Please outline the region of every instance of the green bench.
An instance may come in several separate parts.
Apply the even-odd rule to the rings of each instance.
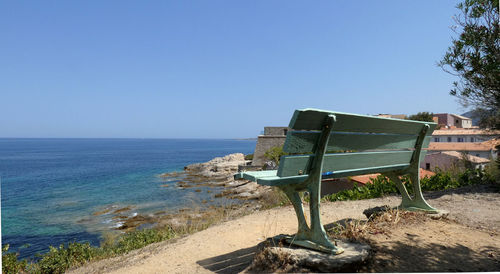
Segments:
[[[421,191],[419,177],[419,165],[426,152],[421,149],[427,147],[436,124],[434,123],[377,117],[312,109],[295,110],[291,120],[283,150],[290,155],[281,157],[278,170],[255,171],[243,172],[234,175],[235,179],[246,179],[265,185],[278,187],[288,196],[294,207],[298,220],[298,233],[287,241],[296,245],[328,253],[337,254],[344,252],[342,248],[335,245],[329,240],[320,219],[320,192],[322,179],[335,178],[374,173],[382,173],[396,183],[397,188],[402,195],[401,209],[438,212],[426,202]],[[306,223],[300,193],[308,190],[310,197],[310,226]],[[407,174],[412,182],[414,194],[411,198],[399,177]]]

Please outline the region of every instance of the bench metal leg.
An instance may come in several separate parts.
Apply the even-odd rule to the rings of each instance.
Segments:
[[[410,176],[410,179],[413,186],[414,197],[413,198],[409,196],[406,188],[401,181],[399,177],[400,174],[392,173],[386,174],[396,185],[402,196],[402,202],[400,207],[407,210],[416,211],[424,211],[434,213],[438,213],[438,210],[430,206],[425,200],[422,193],[420,183],[420,170],[419,165],[421,161],[422,154],[421,153],[424,140],[427,133],[430,127],[428,124],[425,124],[420,132],[415,145],[415,150],[413,154],[410,162],[410,166],[407,172]]]
[[[342,248],[335,246],[328,238],[320,219],[319,200],[320,199],[319,186],[313,186],[309,188],[310,194],[310,205],[311,227],[308,226],[305,217],[301,198],[298,191],[291,187],[281,187],[292,203],[294,207],[298,221],[298,231],[295,237],[286,238],[288,243],[299,246],[327,253],[335,254],[339,254],[343,252]]]
[[[343,252],[342,248],[336,246],[329,240],[321,222],[319,206],[320,200],[320,192],[322,169],[323,159],[326,152],[326,148],[334,122],[336,121],[335,115],[328,115],[325,119],[324,125],[320,137],[313,162],[310,169],[309,178],[299,186],[285,186],[281,187],[291,201],[295,209],[298,220],[298,233],[294,238],[290,238],[289,241],[292,244],[327,253],[334,254],[339,254]],[[302,203],[298,191],[305,190],[306,186],[310,193],[310,208],[311,226],[308,228],[304,215]]]
[[[406,210],[413,211],[424,211],[428,212],[437,213],[438,210],[429,205],[423,196],[421,189],[419,176],[418,172],[416,173],[410,173],[410,179],[413,186],[414,198],[410,197],[408,193],[406,188],[398,176],[394,174],[389,174],[387,175],[396,185],[402,196],[402,202],[400,207]]]
[[[298,231],[295,237],[286,238],[288,243],[299,246],[331,254],[339,254],[344,251],[342,248],[337,246],[329,240],[320,219],[320,213],[319,204],[320,200],[319,185],[309,187],[310,197],[310,207],[311,227],[308,226],[305,217],[301,198],[300,197],[299,192],[291,187],[281,187],[292,203],[296,213],[298,221]]]
[[[281,187],[281,189],[285,193],[292,203],[294,207],[298,221],[298,232],[296,236],[296,238],[303,238],[310,233],[310,229],[308,226],[305,218],[303,206],[301,198],[299,194],[299,192],[295,191],[293,188],[289,187]]]
[[[344,251],[342,248],[338,247],[333,243],[329,240],[320,218],[320,192],[321,178],[317,178],[317,182],[313,183],[309,188],[310,196],[310,203],[311,227],[311,231],[310,240],[316,245],[318,249],[323,249],[325,248],[334,254],[339,254]]]

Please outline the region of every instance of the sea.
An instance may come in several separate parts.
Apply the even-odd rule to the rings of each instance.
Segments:
[[[19,252],[21,258],[36,259],[38,254],[48,251],[49,247],[71,242],[88,242],[94,246],[98,246],[103,234],[119,225],[104,214],[100,215],[94,213],[112,208],[132,208],[128,214],[150,214],[157,211],[172,211],[200,204],[200,201],[210,199],[216,192],[177,187],[178,180],[166,180],[158,175],[164,173],[182,171],[186,165],[208,161],[216,157],[239,152],[246,154],[253,153],[256,144],[255,140],[209,139],[38,139],[0,138],[1,237],[2,245],[9,244],[9,251]]]

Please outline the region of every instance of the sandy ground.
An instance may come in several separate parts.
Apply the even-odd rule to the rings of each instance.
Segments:
[[[432,206],[451,212],[447,220],[429,220],[424,223],[396,229],[389,235],[374,235],[372,239],[375,243],[375,260],[363,271],[390,272],[436,271],[500,271],[500,193],[495,192],[491,186],[476,186],[457,190],[428,193],[424,194]],[[154,244],[122,256],[93,263],[69,272],[72,273],[203,273],[207,272],[232,273],[241,271],[249,265],[253,257],[257,244],[269,237],[281,234],[292,234],[296,232],[297,223],[293,207],[283,207],[259,212],[220,224],[178,240]],[[400,201],[399,197],[393,196],[376,199],[328,203],[323,203],[321,207],[323,224],[327,224],[344,219],[367,219],[362,213],[364,209],[382,205],[397,206]]]

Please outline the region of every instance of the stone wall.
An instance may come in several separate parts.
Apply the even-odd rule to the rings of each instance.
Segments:
[[[283,146],[286,138],[286,135],[288,131],[288,127],[264,127],[264,135],[258,136],[256,147],[254,152],[254,156],[252,162],[252,166],[263,166],[266,161],[269,161],[264,156],[266,151],[273,147],[279,147]]]
[[[252,163],[252,166],[263,166],[266,161],[268,161],[269,160],[264,157],[264,153],[268,150],[273,147],[279,147],[283,146],[286,138],[287,137],[283,135],[281,136],[273,136],[259,135],[258,138],[256,146]]]
[[[269,136],[286,136],[288,129],[287,127],[264,127],[264,135]]]

